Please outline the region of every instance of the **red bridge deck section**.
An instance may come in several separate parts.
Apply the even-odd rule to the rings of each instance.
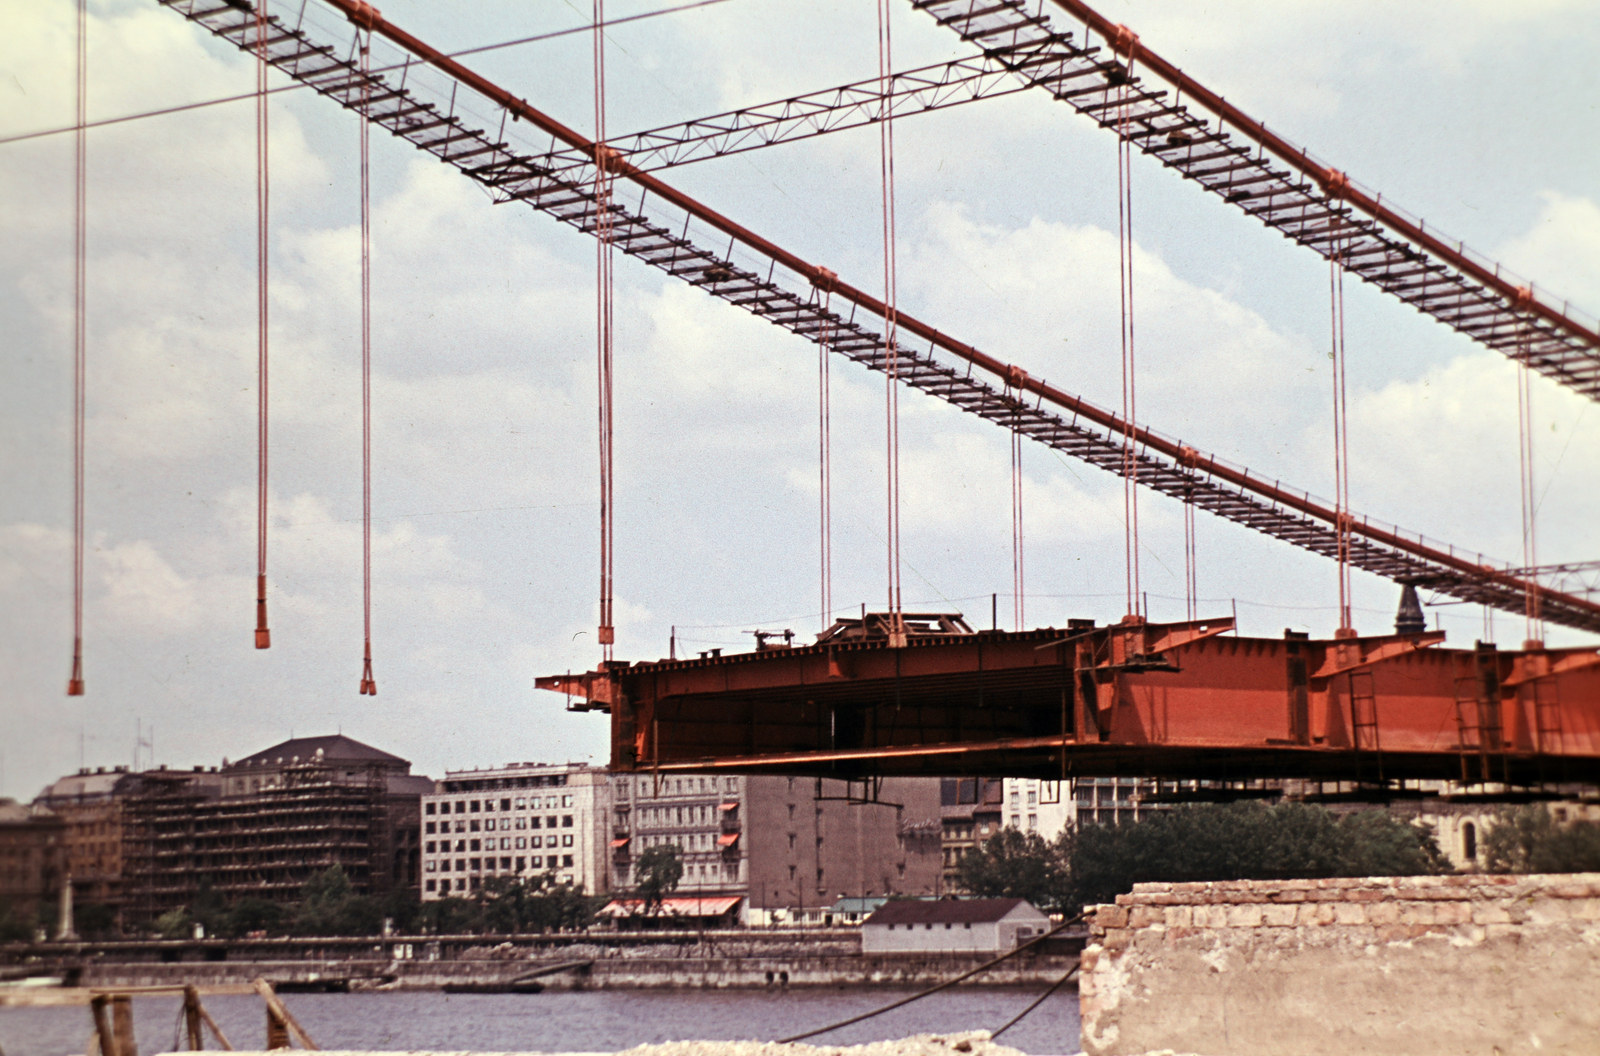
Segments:
[[[1125,624],[1103,627],[1075,620],[1066,628],[913,636],[903,649],[869,636],[731,655],[611,665],[602,671],[538,679],[538,687],[566,693],[572,708],[610,712],[613,768],[621,770],[819,774],[836,776],[994,774],[1051,778],[1123,774],[1184,779],[1235,780],[1264,777],[1368,781],[1425,778],[1530,783],[1600,780],[1600,653],[1593,649],[1444,649],[1442,633],[1314,641],[1288,632],[1283,639],[1236,637],[1228,619],[1175,624]]]

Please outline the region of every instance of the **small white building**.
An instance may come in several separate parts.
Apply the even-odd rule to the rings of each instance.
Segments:
[[[862,924],[862,951],[866,954],[897,953],[1000,953],[1047,932],[1050,925],[1048,916],[1021,898],[992,898],[988,899],[897,900],[888,901]]]

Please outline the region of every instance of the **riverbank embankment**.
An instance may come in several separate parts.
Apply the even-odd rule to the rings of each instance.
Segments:
[[[921,986],[940,982],[989,960],[986,954],[862,954],[858,930],[829,929],[789,934],[754,931],[623,933],[551,936],[392,936],[360,940],[307,938],[136,943],[45,943],[0,951],[12,965],[59,976],[70,985],[104,988],[182,984],[230,985],[261,978],[288,989],[424,989],[505,985],[538,972],[538,983],[548,989],[750,989],[800,987]],[[1050,985],[1077,963],[1076,943],[1069,940],[1021,952],[963,985],[1014,986]]]

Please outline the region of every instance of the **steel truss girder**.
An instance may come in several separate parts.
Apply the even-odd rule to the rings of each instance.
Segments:
[[[590,235],[597,229],[594,170],[553,172],[540,161],[546,150],[517,151],[519,119],[591,156],[595,145],[350,0],[271,1],[285,12],[269,14],[268,60],[286,74],[455,167],[484,187],[496,202],[520,201]],[[1134,458],[1124,455],[1125,424],[1112,414],[900,313],[899,331],[930,342],[926,351],[896,343],[896,379],[979,417],[1024,432],[1037,442],[1120,476],[1130,463],[1137,483],[1226,519],[1331,559],[1339,552],[1335,512],[1328,504],[1143,427],[1133,431]],[[826,335],[831,350],[881,374],[892,369],[882,335],[856,319],[859,313],[881,322],[886,307],[866,293],[756,235],[623,161],[611,166],[643,188],[638,207],[629,208],[614,194],[610,208],[613,237],[620,250],[815,343]],[[1521,614],[1530,585],[1472,555],[1368,518],[1349,516],[1351,564],[1395,582],[1423,585],[1440,594]],[[254,49],[255,13],[239,8],[201,9],[202,0],[158,0],[247,52]],[[1600,604],[1533,586],[1546,621],[1600,633]],[[356,61],[355,29],[343,16],[371,18],[374,72],[363,75]],[[682,216],[681,228],[651,221],[642,210],[647,200]],[[317,43],[311,30],[351,34],[343,48]],[[687,233],[697,220],[696,237],[726,236],[727,250],[706,249]],[[484,164],[462,165],[448,144],[466,144]],[[832,309],[830,294],[851,304],[848,314]],[[388,37],[405,49],[380,56]],[[956,364],[937,358],[940,350],[959,358]],[[444,136],[423,134],[448,125]]]
[[[1172,778],[1263,777],[1374,781],[1423,778],[1528,783],[1600,780],[1600,654],[1592,650],[1447,650],[1441,633],[1316,641],[1290,633],[1283,639],[1228,637],[1231,619],[1171,624],[1069,622],[1068,628],[913,636],[903,648],[890,648],[885,637],[693,659],[611,664],[598,671],[539,678],[537,687],[567,694],[572,710],[603,710],[612,718],[612,767],[618,770],[863,775],[989,773],[1052,778],[1135,773]]]
[[[1250,174],[1218,185],[1206,181],[1215,171],[1202,168],[1217,154],[1195,152],[1200,140],[1186,129],[1213,125],[1185,104],[1167,101],[1167,91],[1146,89],[1134,75],[1123,98],[1116,78],[1105,78],[1098,90],[1062,100],[1107,128],[1127,123],[1140,150],[1235,205],[1266,204],[1243,210],[1325,258],[1338,251],[1340,239],[1328,240],[1318,227],[1319,218],[1337,214],[1346,241],[1359,240],[1370,249],[1345,263],[1347,270],[1449,326],[1589,398],[1600,401],[1600,326],[1528,285],[1520,288],[1494,263],[1477,258],[1460,243],[1454,244],[1357,188],[1330,167],[1313,162],[1308,154],[1223,104],[1213,109],[1236,119],[1215,118],[1216,133],[1205,137],[1206,144],[1225,143],[1239,152],[1238,171]],[[912,0],[914,5],[1025,79],[1052,90],[1006,56],[1015,53],[1057,58],[1051,69],[1086,70],[1092,49],[1074,44],[1037,13],[1034,0]],[[1134,69],[1155,67],[1180,86],[1180,99],[1216,98],[1135,42],[1116,36],[1116,28],[1077,0],[1055,0],[1125,56],[1132,48]],[[1430,302],[1446,287],[1490,319],[1487,327],[1466,326],[1455,313],[1440,311]],[[1439,265],[1438,279],[1418,289],[1404,282],[1395,265],[1425,258]],[[1277,158],[1256,147],[1238,147],[1229,125],[1242,137],[1273,148]],[[1285,160],[1317,175],[1310,179],[1273,168]],[[1235,197],[1238,187],[1258,187],[1247,197]]]

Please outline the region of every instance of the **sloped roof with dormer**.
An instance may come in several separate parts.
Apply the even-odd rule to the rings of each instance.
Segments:
[[[229,764],[229,768],[251,768],[306,763],[317,759],[320,752],[321,761],[330,763],[345,762],[400,764],[409,767],[409,761],[338,733],[331,736],[293,738]]]
[[[988,923],[1000,921],[1019,909],[1023,909],[1021,916],[1028,918],[1045,918],[1044,914],[1022,898],[988,898],[984,899],[891,900],[875,911],[864,923],[868,925],[897,924]]]

